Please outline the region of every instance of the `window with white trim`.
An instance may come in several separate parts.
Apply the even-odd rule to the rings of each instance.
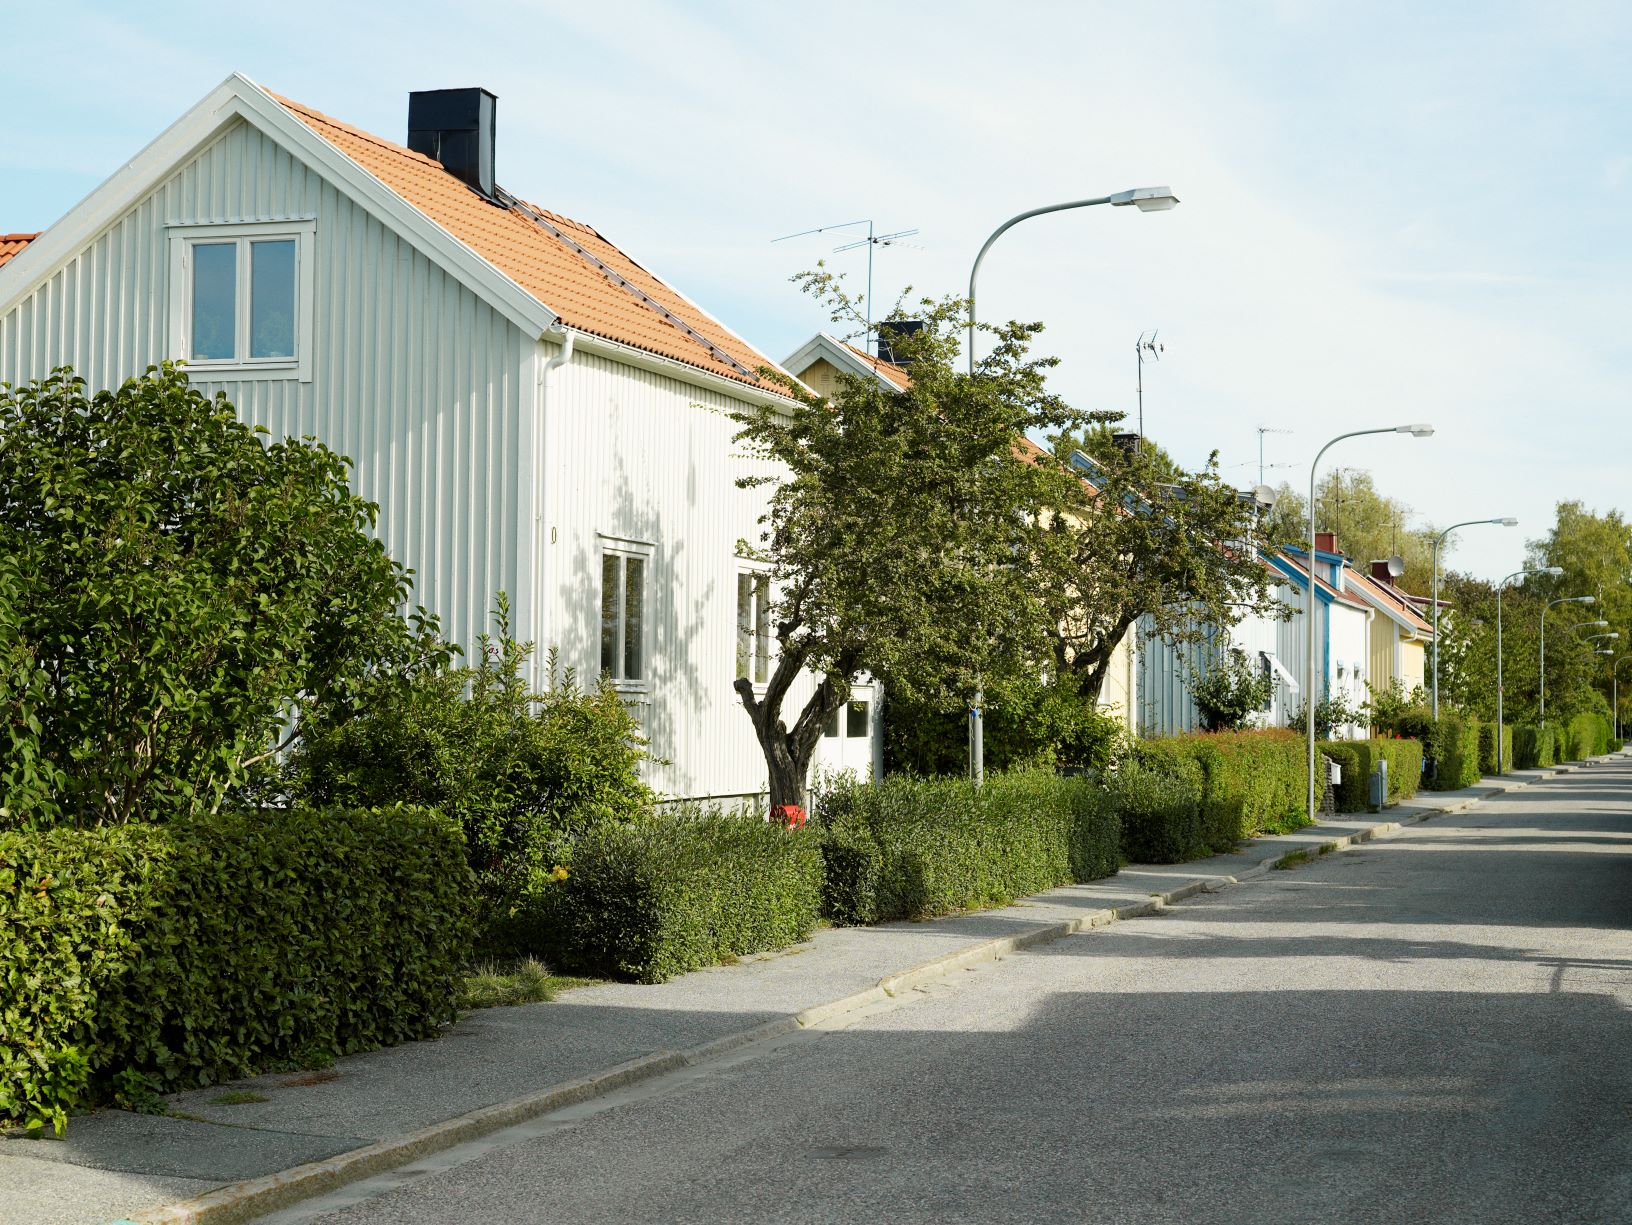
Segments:
[[[205,378],[212,374],[255,377],[309,379],[312,326],[312,270],[315,222],[172,227],[170,351]]]
[[[736,659],[736,677],[748,679],[756,685],[768,683],[770,642],[770,578],[768,574],[756,571],[739,571],[737,578]]]
[[[648,662],[646,657],[647,585],[650,559],[647,553],[602,546],[601,573],[601,671],[619,685],[644,688],[648,681]]]

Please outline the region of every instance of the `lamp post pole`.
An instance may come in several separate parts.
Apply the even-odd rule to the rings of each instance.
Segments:
[[[1496,732],[1497,775],[1503,772],[1503,727],[1504,707],[1502,631],[1502,591],[1508,583],[1532,574],[1544,574],[1557,577],[1563,573],[1562,568],[1554,566],[1541,569],[1523,569],[1504,578],[1497,586],[1497,660],[1498,722]]]
[[[1169,187],[1133,189],[1104,196],[1055,204],[1028,210],[1010,218],[992,232],[980,249],[972,266],[968,290],[967,369],[971,377],[975,374],[976,290],[979,270],[985,255],[999,237],[1019,222],[1045,214],[1107,204],[1115,206],[1136,206],[1141,212],[1166,211],[1180,202]],[[969,735],[970,779],[976,787],[982,786],[984,774],[983,733],[983,686],[978,686],[969,714]]]
[[[1540,635],[1538,685],[1538,714],[1540,725],[1545,728],[1545,620],[1547,612],[1551,607],[1569,603],[1594,604],[1597,600],[1591,595],[1574,597],[1564,597],[1548,602],[1543,608],[1540,621]]]
[[[1516,526],[1518,521],[1515,517],[1498,517],[1465,521],[1452,525],[1438,534],[1433,541],[1432,590],[1433,638],[1432,665],[1432,713],[1435,721],[1439,716],[1439,555],[1442,542],[1453,532],[1462,527],[1480,524],[1491,524],[1505,526]]]
[[[1317,818],[1315,770],[1316,752],[1315,633],[1317,598],[1317,568],[1315,556],[1315,485],[1319,462],[1328,449],[1340,441],[1359,436],[1388,433],[1410,434],[1419,438],[1431,436],[1434,428],[1426,423],[1383,427],[1348,432],[1334,437],[1321,447],[1311,465],[1308,506],[1308,533],[1306,561],[1308,582],[1305,609],[1306,622],[1305,627],[1306,640],[1304,717],[1306,726],[1307,764],[1307,814],[1311,822]]]
[[[1632,659],[1632,653],[1623,653],[1615,658],[1611,663],[1612,685],[1612,710],[1614,733],[1615,739],[1621,739],[1621,727],[1619,723],[1618,696],[1618,669],[1621,663],[1628,659]]]

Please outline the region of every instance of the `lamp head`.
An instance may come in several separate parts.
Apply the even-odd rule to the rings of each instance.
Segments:
[[[1493,520],[1490,522],[1503,526],[1510,527],[1517,526],[1518,522],[1517,517],[1505,517]]]
[[[1114,194],[1109,197],[1109,202],[1114,206],[1134,205],[1142,212],[1170,210],[1178,204],[1179,200],[1167,186],[1132,189]]]
[[[1606,620],[1594,620],[1582,624],[1585,626],[1597,628],[1607,627],[1610,623]]]
[[[1535,572],[1555,577],[1563,575],[1563,568],[1558,566],[1550,566]]]
[[[1431,424],[1420,423],[1395,426],[1395,433],[1408,434],[1418,438],[1433,436],[1434,428]]]
[[[1596,597],[1592,595],[1586,595],[1573,598],[1572,602],[1577,602],[1590,605],[1596,603]]]

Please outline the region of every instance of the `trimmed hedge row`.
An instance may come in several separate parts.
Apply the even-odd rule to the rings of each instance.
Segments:
[[[1326,741],[1318,743],[1319,751],[1343,765],[1342,777],[1336,792],[1336,807],[1338,812],[1360,812],[1369,809],[1369,778],[1381,758],[1388,761],[1389,803],[1415,796],[1421,780],[1423,755],[1421,743],[1413,739],[1373,738],[1368,740]]]
[[[1214,820],[1204,818],[1205,785],[1203,768],[1192,758],[1178,752],[1157,767],[1136,759],[1128,762],[1109,780],[1106,793],[1121,822],[1121,854],[1131,862],[1170,863],[1205,856],[1210,852],[1210,838],[1218,833]]]
[[[1480,779],[1480,728],[1477,720],[1452,713],[1444,715],[1433,725],[1430,742],[1426,747],[1431,767],[1431,790],[1456,790],[1473,785]]]
[[[1479,768],[1484,775],[1494,775],[1514,769],[1514,727],[1504,722],[1502,726],[1502,742],[1501,763],[1499,772],[1496,748],[1496,728],[1494,724],[1481,722],[1478,729],[1479,741]]]
[[[965,779],[890,777],[875,785],[841,780],[822,795],[817,827],[825,869],[824,912],[836,923],[858,925],[1006,904],[1014,898],[1068,883],[1092,880],[1116,873],[1119,866],[1119,823],[1112,793],[1086,778],[1063,778],[1044,770],[991,775],[977,793]]]
[[[1142,741],[1135,747],[1134,760],[1150,768],[1186,776],[1178,763],[1191,760],[1201,769],[1201,828],[1198,847],[1218,852],[1230,851],[1239,841],[1259,833],[1283,833],[1306,824],[1307,761],[1305,741],[1293,732],[1273,729],[1194,735]]]
[[[262,815],[227,815],[168,824],[0,833],[0,1119],[62,1131],[69,1111],[112,1097],[140,1103],[156,1093],[215,1083],[262,1070],[324,1063],[336,1056],[431,1035],[453,1017],[460,972],[471,945],[471,878],[460,833],[447,820],[419,809],[372,812],[305,810]]]
[[[1550,766],[1556,763],[1556,740],[1551,726],[1545,727],[1523,723],[1513,728],[1514,766],[1519,769],[1531,769]]]
[[[1608,753],[1611,739],[1612,727],[1608,716],[1595,712],[1586,712],[1572,717],[1567,726],[1570,760],[1579,760]]]
[[[824,858],[818,837],[807,831],[789,831],[749,814],[687,809],[631,824],[609,825],[577,838],[564,880],[543,886],[539,917],[551,928],[557,963],[578,972],[652,983],[735,956],[772,949],[808,939],[821,914]]]

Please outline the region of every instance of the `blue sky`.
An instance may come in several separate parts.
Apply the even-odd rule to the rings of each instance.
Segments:
[[[1094,3],[646,4],[362,5],[95,4],[67,0],[14,15],[0,102],[12,120],[0,156],[0,231],[46,227],[233,70],[357,125],[401,141],[409,89],[483,84],[498,94],[498,178],[509,188],[594,226],[778,359],[826,322],[787,280],[822,257],[860,284],[865,258],[819,238],[772,245],[777,235],[861,216],[920,234],[878,254],[874,295],[960,293],[985,234],[1021,209],[1148,184],[1171,184],[1184,203],[1170,214],[1099,208],[1025,222],[994,246],[981,275],[982,315],[1044,320],[1059,390],[1083,406],[1132,410],[1135,337],[1158,327],[1167,353],[1146,375],[1147,431],[1192,465],[1215,449],[1238,483],[1255,481],[1256,425],[1295,430],[1268,438],[1274,477],[1304,482],[1314,449],[1343,429],[1427,419],[1439,428],[1429,441],[1390,436],[1344,443],[1329,460],[1371,470],[1429,522],[1517,514],[1522,527],[1467,529],[1452,562],[1491,578],[1519,568],[1525,539],[1546,531],[1557,499],[1616,506],[1632,449],[1629,212],[1632,201],[1632,6],[1614,4]]]

